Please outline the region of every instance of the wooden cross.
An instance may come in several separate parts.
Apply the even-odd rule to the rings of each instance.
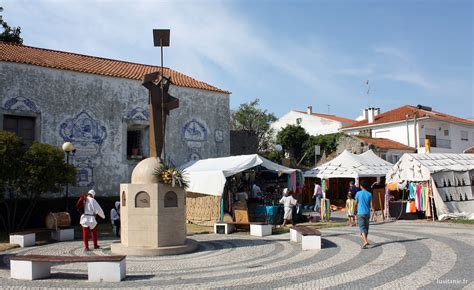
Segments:
[[[179,107],[179,99],[176,98],[168,94],[168,90],[172,79],[162,76],[160,72],[154,72],[145,75],[143,84],[149,91],[149,96],[148,107],[150,115],[149,141],[150,143],[150,157],[156,157],[160,158],[164,147],[165,140],[164,140],[166,124],[166,119],[171,110]]]

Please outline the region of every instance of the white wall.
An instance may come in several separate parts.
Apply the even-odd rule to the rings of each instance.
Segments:
[[[73,142],[77,150],[70,161],[85,174],[79,174],[78,180],[83,176],[84,180],[79,182],[77,187],[71,188],[71,193],[79,193],[93,186],[103,195],[115,195],[120,183],[129,182],[132,170],[139,160],[127,160],[127,127],[130,123],[148,126],[149,120],[137,118],[136,110],[147,111],[148,92],[142,85],[140,81],[75,72],[14,63],[0,62],[0,129],[3,129],[3,114],[33,115],[37,120],[37,140],[60,147],[65,141]],[[167,120],[166,137],[166,157],[178,166],[193,159],[229,156],[230,152],[230,120],[229,95],[220,93],[171,85],[169,93],[179,99],[179,108],[171,111]],[[148,152],[148,136],[146,136],[143,151]]]
[[[337,121],[331,120],[308,114],[295,111],[291,111],[286,114],[273,123],[271,127],[275,130],[275,135],[280,130],[288,125],[297,125],[297,119],[301,118],[300,126],[304,128],[308,134],[313,135],[319,135],[324,134],[337,133],[343,125],[342,123]]]
[[[418,148],[418,152],[422,153],[425,152],[424,144],[424,140],[427,132],[432,134],[435,132],[437,140],[437,147],[431,147],[431,152],[436,153],[461,153],[468,148],[474,146],[474,125],[471,126],[459,123],[451,123],[430,119],[418,119],[417,123],[416,138],[415,135],[414,124],[413,120],[408,122],[408,134],[407,131],[407,122],[402,122],[390,124],[376,125],[371,128],[372,130],[371,137],[376,138],[387,138],[409,146]],[[468,141],[461,140],[461,131],[468,131]],[[344,131],[348,134],[358,134],[362,129],[353,129]],[[450,142],[450,148],[445,148],[445,145]],[[444,135],[445,130],[448,130],[448,136]]]

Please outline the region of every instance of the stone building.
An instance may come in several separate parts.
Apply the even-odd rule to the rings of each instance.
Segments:
[[[60,146],[67,141],[72,142],[77,150],[71,157],[72,162],[78,170],[77,185],[70,192],[77,194],[93,186],[102,195],[114,195],[118,193],[120,183],[129,182],[132,169],[142,159],[148,156],[149,149],[148,134],[149,114],[147,109],[148,91],[141,85],[144,74],[159,70],[159,67],[20,45],[0,43],[0,129],[14,131],[29,145],[34,141]],[[166,159],[178,166],[192,160],[204,158],[228,156],[230,152],[230,135],[229,130],[230,114],[229,103],[230,93],[165,67],[165,75],[171,77],[170,94],[179,99],[179,108],[171,111],[167,119],[166,140]]]

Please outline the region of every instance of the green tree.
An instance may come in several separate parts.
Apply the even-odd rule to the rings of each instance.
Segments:
[[[231,126],[233,130],[242,130],[256,135],[258,140],[258,147],[257,151],[260,155],[272,150],[273,129],[271,129],[270,125],[277,120],[275,115],[259,108],[259,98],[249,103],[240,104],[239,108],[231,113]]]
[[[305,129],[298,125],[288,125],[281,129],[277,134],[276,140],[278,144],[282,145],[284,150],[289,153],[290,159],[296,162],[296,163],[302,158],[304,154],[303,145],[309,137]]]
[[[3,29],[3,30],[0,34],[0,41],[9,42],[18,44],[22,44],[23,43],[23,39],[21,37],[21,27],[10,27],[6,21],[4,21],[2,15],[0,15],[0,24]],[[0,12],[3,12],[3,8],[1,6],[0,8]]]
[[[335,133],[331,134],[319,135],[314,136],[310,136],[303,145],[303,149],[306,154],[304,161],[302,163],[307,166],[314,166],[315,154],[315,145],[319,145],[321,150],[321,154],[326,153],[326,155],[330,154],[336,150],[338,143],[339,139],[342,135],[342,133]]]
[[[64,162],[64,153],[58,148],[47,144],[33,143],[26,151],[20,139],[13,133],[0,131],[0,163],[2,167],[0,170],[0,181],[2,185],[0,195],[0,203],[5,207],[5,215],[0,215],[0,219],[4,228],[9,232],[16,229],[24,228],[30,219],[38,200],[44,193],[51,192],[58,192],[62,190],[63,185],[67,183],[71,184],[75,184],[76,171],[74,167]],[[26,208],[18,212],[18,205],[20,201],[26,202]]]

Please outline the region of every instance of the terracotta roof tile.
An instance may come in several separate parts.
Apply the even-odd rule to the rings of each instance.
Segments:
[[[474,154],[474,145],[473,147],[467,149],[462,153],[470,154]]]
[[[159,70],[160,66],[154,66],[104,58],[84,55],[73,53],[33,47],[2,42],[0,42],[0,61],[28,64],[45,67],[107,76],[137,80],[142,80],[145,74]],[[223,93],[229,94],[230,92],[217,88],[206,83],[192,78],[169,68],[164,68],[164,74],[171,77],[172,83],[178,86],[193,88]]]
[[[377,148],[384,149],[390,149],[409,150],[415,153],[415,149],[406,145],[389,139],[383,138],[373,138],[367,137],[357,136],[358,139],[360,139],[366,143],[370,144]]]
[[[352,123],[356,121],[351,119],[350,119],[333,115],[316,113],[312,113],[311,115],[316,116],[323,118],[332,120],[345,123]],[[296,111],[298,112],[307,114],[307,112],[300,111]]]
[[[458,122],[463,123],[470,124],[474,125],[474,121],[469,120],[434,111],[430,111],[419,109],[414,106],[406,105],[401,107],[400,107],[375,116],[375,119],[373,123],[369,124],[367,119],[360,121],[354,123],[349,125],[343,126],[342,129],[356,128],[364,126],[381,124],[407,120],[406,119],[407,115],[409,119],[413,119],[414,111],[417,111],[417,118],[421,118],[426,117],[443,121],[452,122]]]

